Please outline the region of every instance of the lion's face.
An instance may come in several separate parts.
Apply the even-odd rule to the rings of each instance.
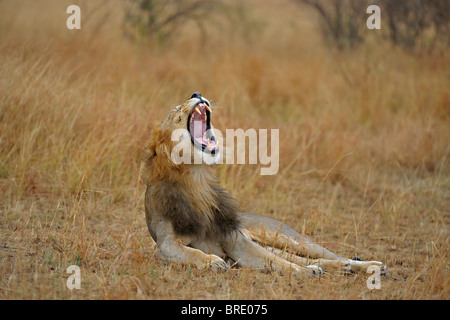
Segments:
[[[193,157],[195,153],[207,164],[213,164],[218,162],[220,158],[220,152],[217,139],[214,132],[214,129],[211,123],[211,108],[210,103],[206,98],[202,97],[200,93],[196,92],[186,101],[182,105],[176,106],[162,124],[163,130],[168,130],[172,132],[179,132],[179,140],[174,141],[174,144],[186,148],[190,148]]]

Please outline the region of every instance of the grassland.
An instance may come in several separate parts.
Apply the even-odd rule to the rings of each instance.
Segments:
[[[449,257],[450,191],[450,57],[448,51],[417,54],[406,53],[374,37],[360,48],[339,52],[323,44],[309,11],[288,1],[252,2],[245,11],[241,8],[230,9],[231,25],[215,16],[207,17],[207,39],[191,22],[167,43],[133,42],[122,35],[122,3],[118,1],[0,1],[0,299],[450,299]],[[307,280],[240,269],[219,273],[205,272],[183,266],[158,264],[155,245],[146,228],[143,210],[144,187],[139,179],[140,159],[150,128],[160,122],[172,107],[185,100],[193,91],[200,91],[215,104],[214,121],[216,128],[280,128],[280,170],[275,176],[259,176],[259,165],[223,165],[217,169],[223,184],[238,201],[243,209],[276,217],[342,256],[385,261],[390,271],[377,291],[366,288],[367,274],[342,275],[331,274]],[[82,5],[82,30],[72,32],[65,27],[67,5],[76,3]],[[67,290],[67,266],[74,264],[81,266],[82,290]]]

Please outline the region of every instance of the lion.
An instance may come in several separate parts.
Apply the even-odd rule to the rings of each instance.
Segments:
[[[341,257],[306,238],[287,225],[271,217],[255,214],[241,212],[235,200],[219,183],[214,167],[220,158],[221,151],[211,123],[212,111],[209,100],[203,97],[199,92],[195,92],[188,100],[174,108],[160,126],[152,130],[151,136],[145,148],[141,176],[147,186],[145,196],[145,214],[147,226],[151,236],[157,244],[157,257],[167,263],[180,263],[194,266],[200,269],[225,270],[233,266],[305,276],[320,275],[327,271],[354,272],[365,272],[371,266],[378,266],[384,274],[387,267],[380,261],[363,261]],[[201,157],[201,163],[187,161],[180,163],[173,158],[173,151],[176,145],[181,145],[192,151],[190,157]],[[172,133],[176,130],[181,133],[177,140],[173,141]]]

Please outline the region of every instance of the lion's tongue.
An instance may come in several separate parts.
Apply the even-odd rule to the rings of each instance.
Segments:
[[[194,118],[194,121],[192,121],[191,126],[191,130],[190,130],[193,137],[200,145],[202,144],[207,145],[207,141],[203,138],[205,138],[206,128],[206,122],[199,120]]]

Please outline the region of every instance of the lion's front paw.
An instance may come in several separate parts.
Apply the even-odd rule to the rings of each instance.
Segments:
[[[227,263],[224,260],[217,256],[213,255],[208,255],[207,268],[215,272],[220,271],[225,271],[229,269],[229,267]]]

